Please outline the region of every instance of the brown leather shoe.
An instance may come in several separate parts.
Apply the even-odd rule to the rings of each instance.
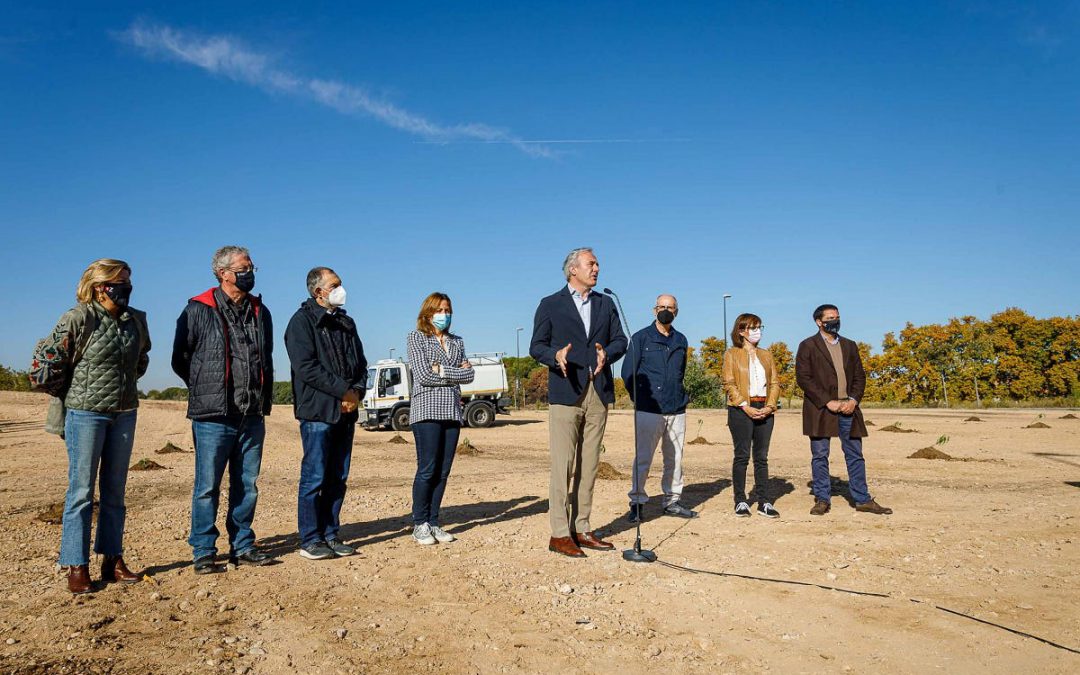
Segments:
[[[831,504],[827,501],[818,499],[810,511],[810,515],[820,516],[826,514],[831,510]]]
[[[101,572],[101,578],[103,582],[119,582],[127,584],[136,583],[142,580],[140,576],[130,571],[126,566],[121,556],[109,556],[107,555],[103,557]]]
[[[856,511],[870,513],[878,515],[888,515],[893,513],[893,509],[879,505],[875,500],[871,499],[870,501],[861,504],[857,504],[855,508]]]
[[[92,585],[89,573],[89,565],[68,566],[68,589],[73,594],[84,594],[92,591]]]
[[[595,536],[595,532],[588,532],[581,534],[572,534],[572,537],[579,547],[587,549],[605,551],[614,550],[615,546],[608,542],[602,540]]]
[[[549,542],[549,551],[555,552],[565,556],[578,558],[585,557],[585,554],[575,542],[572,537],[552,537]]]

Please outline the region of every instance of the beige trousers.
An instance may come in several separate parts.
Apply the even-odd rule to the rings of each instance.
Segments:
[[[576,405],[551,405],[549,412],[549,429],[551,460],[549,496],[549,518],[552,537],[568,537],[572,531],[576,533],[591,532],[590,519],[594,486],[599,462],[600,451],[607,420],[607,406],[601,401],[591,381],[585,393]]]

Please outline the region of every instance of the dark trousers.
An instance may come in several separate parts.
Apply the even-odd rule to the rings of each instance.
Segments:
[[[439,512],[447,481],[454,459],[460,431],[459,422],[448,420],[428,420],[411,424],[417,452],[417,468],[413,485],[413,521],[415,526],[424,523],[439,525]]]
[[[352,420],[333,424],[317,421],[300,421],[300,428],[304,455],[301,466],[298,496],[298,528],[301,547],[307,547],[319,542],[337,540],[340,527],[340,511],[345,497],[350,466],[355,424]]]
[[[753,456],[755,490],[759,505],[771,501],[767,493],[768,473],[768,452],[775,416],[771,415],[762,420],[751,419],[740,407],[729,406],[728,411],[728,424],[732,437],[734,448],[732,475],[735,504],[748,501],[745,489],[747,465]],[[762,402],[748,404],[756,408],[765,407]]]

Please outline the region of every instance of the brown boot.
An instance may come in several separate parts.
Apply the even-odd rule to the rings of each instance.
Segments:
[[[820,516],[826,514],[831,510],[831,506],[828,501],[817,499],[814,505],[810,511],[810,515]]]
[[[130,571],[126,566],[121,556],[111,556],[107,555],[103,557],[101,572],[101,578],[103,582],[119,582],[127,584],[140,582],[141,577]]]
[[[90,592],[92,588],[88,565],[68,566],[68,589],[73,594],[84,594]]]
[[[572,537],[552,537],[549,542],[549,550],[565,556],[577,558],[586,557],[585,554],[575,542]]]
[[[879,505],[875,500],[871,499],[870,501],[856,505],[855,510],[859,512],[871,513],[878,515],[888,515],[893,513],[892,509],[890,508]]]

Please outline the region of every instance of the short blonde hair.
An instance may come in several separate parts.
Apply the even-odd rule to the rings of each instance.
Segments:
[[[417,320],[417,330],[423,334],[431,336],[435,334],[435,329],[431,321],[434,314],[438,313],[440,304],[445,300],[450,305],[452,313],[452,302],[447,294],[439,292],[435,292],[426,297],[420,308]]]
[[[124,270],[131,274],[131,268],[126,262],[118,259],[102,258],[91,263],[84,271],[77,285],[76,296],[78,303],[89,304],[94,298],[94,287],[103,284],[117,280]]]

